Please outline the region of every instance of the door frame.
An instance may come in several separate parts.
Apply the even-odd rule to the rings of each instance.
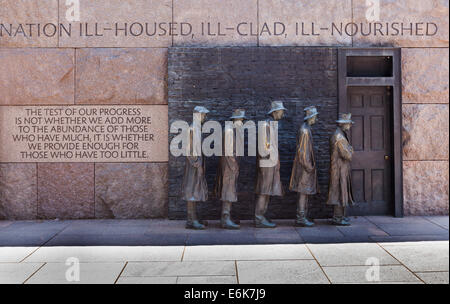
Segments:
[[[388,86],[392,87],[393,96],[392,97],[393,102],[391,120],[392,118],[392,151],[393,155],[392,176],[393,183],[392,192],[392,200],[394,203],[394,217],[403,217],[403,184],[402,161],[402,116],[401,93],[401,48],[338,48],[338,94],[339,98],[338,107],[338,112],[343,113],[348,112],[347,93],[348,87],[357,86]],[[347,57],[352,56],[387,56],[392,57],[392,77],[347,77]]]

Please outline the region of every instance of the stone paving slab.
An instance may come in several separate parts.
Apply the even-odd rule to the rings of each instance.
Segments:
[[[416,216],[406,217],[400,218],[396,218],[389,216],[365,216],[364,218],[373,223],[377,225],[380,224],[409,224],[420,223],[424,223],[427,221],[424,217]]]
[[[108,247],[93,246],[89,247],[41,247],[32,255],[27,258],[24,262],[64,262],[71,257],[76,257],[82,262],[111,262],[134,261],[180,261],[184,250],[184,246],[151,246],[139,247],[111,246]]]
[[[237,284],[237,280],[236,276],[203,276],[199,277],[191,276],[189,277],[178,277],[177,283],[180,284]]]
[[[449,229],[449,217],[447,216],[426,216],[425,219],[444,228]]]
[[[378,224],[378,226],[390,236],[408,236],[420,234],[424,234],[424,230],[429,234],[448,234],[448,230],[438,226],[430,222],[426,223],[422,223],[400,224],[402,225],[396,224]]]
[[[396,218],[385,216],[370,216],[366,217],[352,217],[352,227],[338,227],[330,225],[329,220],[315,220],[316,226],[312,228],[298,228],[293,226],[293,220],[277,220],[278,228],[274,229],[255,229],[250,221],[242,221],[240,231],[229,231],[221,229],[219,221],[210,221],[206,231],[185,230],[183,221],[159,220],[78,220],[56,221],[0,221],[0,246],[83,246],[152,246],[217,245],[272,244],[299,244],[308,243],[315,244],[328,243],[383,242],[433,240],[448,240],[448,217],[414,217]]]
[[[380,244],[381,246],[398,260],[412,271],[416,272],[433,271],[448,271],[449,267],[449,247],[448,242],[417,242],[415,243],[404,244],[400,243],[396,244],[397,243]]]
[[[431,241],[448,241],[449,237],[448,232],[447,234],[431,235],[424,235],[402,236],[372,236],[370,237],[371,241],[376,242],[383,242],[387,243],[394,242],[410,242]]]
[[[368,278],[376,279],[368,266],[344,266],[342,267],[323,267],[324,271],[332,283],[371,283],[367,279],[366,275],[368,275]],[[413,273],[403,266],[399,265],[390,265],[388,266],[380,266],[379,280],[381,280],[376,283],[383,282],[381,283],[396,282],[422,282]]]
[[[416,273],[417,276],[427,284],[449,284],[449,273],[448,271],[446,272],[420,272]]]
[[[219,232],[213,233],[215,232],[207,233],[210,231],[204,230],[201,234],[191,233],[186,241],[186,245],[218,245],[225,244],[230,245],[249,244],[253,244],[257,243],[256,238],[254,234],[236,233],[231,233],[227,231],[223,232]]]
[[[72,283],[66,280],[66,274],[74,264],[67,265],[68,258],[77,258],[80,262],[80,283],[159,284],[188,284],[279,283],[287,284],[308,283],[348,283],[357,284],[370,283],[397,284],[448,283],[449,257],[448,241],[438,242],[423,242],[324,244],[203,246],[179,246],[104,247],[100,246],[86,247],[42,247],[29,254],[33,247],[0,247],[3,257],[12,262],[0,262],[0,283]],[[380,264],[380,281],[367,281],[366,273],[373,275],[378,263]],[[23,260],[25,254],[31,255]]]
[[[305,245],[245,245],[243,246],[193,246],[187,247],[184,254],[183,261],[195,261],[218,260],[281,260],[285,259],[300,260],[314,259]]]
[[[178,276],[173,276],[171,277],[121,277],[118,279],[117,284],[237,284],[237,276]]]
[[[298,260],[296,261],[238,261],[237,264],[240,284],[297,284],[329,284],[328,280],[316,261],[312,260]]]
[[[0,263],[0,284],[21,284],[25,282],[27,278],[28,278],[40,268],[45,264],[42,263]]]
[[[284,234],[279,233],[275,234],[261,234],[255,233],[255,235],[256,243],[261,244],[301,244],[305,243],[304,239],[297,233],[295,232],[292,232]]]
[[[128,263],[121,276],[128,277],[128,276],[135,277],[158,276],[166,277],[171,276],[221,276],[219,275],[231,276],[235,275],[235,261],[202,261],[198,262],[186,261],[184,262],[132,262]]]
[[[70,268],[64,263],[47,263],[36,273],[27,280],[25,284],[70,284],[74,283],[79,284],[113,284],[119,276],[125,264],[126,263],[80,263],[80,274],[79,281],[69,281],[66,276],[67,272],[69,279],[74,277],[70,277]],[[26,265],[25,263],[20,265]]]
[[[177,278],[178,277],[175,276],[171,277],[120,277],[116,283],[117,284],[176,284],[177,282]]]
[[[188,236],[185,232],[181,232],[177,234],[171,233],[164,233],[160,231],[157,233],[150,234],[144,233],[136,234],[132,233],[124,234],[101,234],[97,235],[93,234],[89,235],[80,234],[74,235],[70,235],[62,234],[58,235],[46,243],[46,246],[167,246],[184,245]]]
[[[36,250],[39,248],[37,247],[0,247],[0,263],[6,263],[10,262],[11,263],[16,263],[20,262]]]
[[[371,243],[356,243],[354,244],[309,244],[308,246],[316,259],[323,266],[351,266],[366,265],[368,259],[376,258],[379,262],[379,265],[390,265],[401,264],[378,245]]]
[[[66,228],[71,222],[59,221],[16,221],[4,228],[0,228],[0,246],[42,246],[57,234]]]
[[[13,221],[0,221],[0,228],[4,228],[7,227],[13,223]]]

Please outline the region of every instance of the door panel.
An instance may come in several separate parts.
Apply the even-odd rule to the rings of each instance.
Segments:
[[[349,134],[351,143],[354,148],[354,152],[352,164],[352,178],[353,192],[357,205],[348,210],[349,215],[379,215],[392,214],[393,207],[392,203],[391,184],[391,165],[390,160],[392,159],[391,144],[390,106],[391,108],[390,87],[349,87],[347,92],[349,109],[355,122]]]

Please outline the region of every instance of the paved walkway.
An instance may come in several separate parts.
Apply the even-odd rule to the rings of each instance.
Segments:
[[[250,222],[243,222],[241,231],[224,231],[218,228],[218,222],[212,222],[206,231],[186,231],[181,221],[116,220],[17,222],[0,221],[0,283],[65,283],[75,278],[79,264],[80,283],[293,283],[369,283],[449,283],[449,268],[448,217],[408,217],[399,219],[388,217],[354,217],[352,227],[336,227],[328,225],[326,221],[317,221],[317,228],[292,228],[292,221],[278,221],[280,228],[273,230],[259,230],[252,228]]]

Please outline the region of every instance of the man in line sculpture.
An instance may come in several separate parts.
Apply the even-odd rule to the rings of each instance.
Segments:
[[[265,141],[263,144],[270,150],[271,155],[276,154],[277,158],[272,166],[262,166],[262,160],[268,160],[270,156],[261,157],[258,152],[257,167],[257,178],[255,192],[258,195],[257,198],[255,210],[255,228],[275,228],[277,225],[265,217],[270,199],[270,196],[283,196],[283,189],[280,177],[280,166],[277,137],[270,130],[270,121],[278,121],[282,119],[286,110],[281,101],[272,101],[271,109],[267,114],[271,116],[266,121],[266,128]]]
[[[307,219],[307,212],[308,196],[316,194],[319,190],[317,176],[316,164],[313,147],[313,140],[311,130],[311,126],[316,123],[318,113],[316,108],[313,105],[304,109],[305,113],[304,122],[298,132],[297,139],[296,154],[293,166],[290,182],[290,191],[298,192],[297,211],[297,217],[295,225],[299,227],[311,227],[315,225]]]
[[[222,202],[221,227],[225,229],[240,229],[240,226],[231,220],[231,208],[233,203],[238,201],[237,192],[237,187],[239,172],[239,160],[236,154],[238,144],[243,145],[242,138],[235,128],[243,125],[243,120],[246,119],[245,114],[245,110],[241,109],[236,109],[230,119],[233,121],[234,128],[225,129],[224,136],[224,150],[229,149],[232,155],[223,154],[220,159],[216,179],[215,191],[216,195]]]
[[[194,107],[194,116],[200,116],[200,126],[191,125],[189,129],[188,152],[185,163],[185,168],[182,189],[183,200],[187,201],[187,217],[186,228],[189,229],[201,230],[205,229],[205,224],[198,220],[197,211],[197,202],[205,202],[208,198],[208,188],[205,173],[205,160],[203,157],[201,149],[198,151],[194,152],[197,148],[194,144],[194,136],[201,141],[201,135],[202,133],[201,126],[204,122],[209,111],[205,107],[199,106]]]
[[[349,142],[347,134],[354,122],[351,119],[351,113],[346,114],[340,114],[337,121],[338,127],[330,139],[330,176],[328,197],[327,204],[334,206],[333,224],[341,226],[349,226],[350,224],[349,220],[345,216],[345,211],[348,206],[354,205],[354,200],[352,192],[351,175],[351,164],[353,149]]]

